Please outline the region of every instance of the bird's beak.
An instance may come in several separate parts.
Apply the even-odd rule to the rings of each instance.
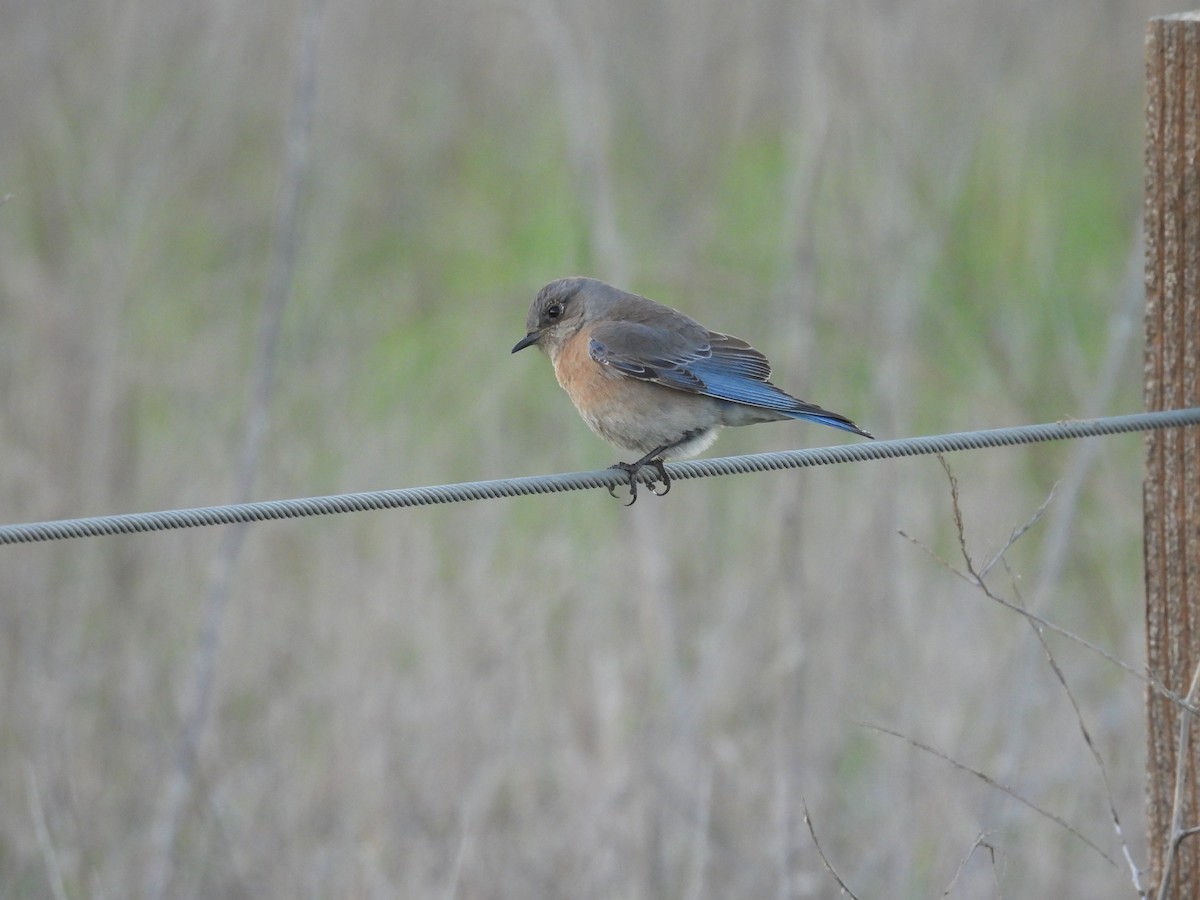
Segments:
[[[530,332],[513,346],[511,353],[515,353],[537,343],[542,335],[538,332]]]

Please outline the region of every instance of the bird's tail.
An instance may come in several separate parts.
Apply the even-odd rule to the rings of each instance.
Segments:
[[[842,415],[824,410],[818,407],[813,406],[806,410],[784,411],[793,418],[810,421],[847,431],[874,440],[874,435],[859,427],[854,422]]]

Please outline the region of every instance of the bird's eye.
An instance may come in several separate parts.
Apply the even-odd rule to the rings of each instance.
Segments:
[[[548,319],[557,319],[564,313],[564,305],[560,303],[555,303],[546,308],[545,314]]]

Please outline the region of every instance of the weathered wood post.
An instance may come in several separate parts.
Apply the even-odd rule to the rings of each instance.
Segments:
[[[1147,136],[1145,163],[1146,318],[1145,403],[1150,411],[1200,405],[1200,11],[1155,18],[1150,21],[1146,38]],[[1200,428],[1152,431],[1146,441],[1147,465],[1144,487],[1144,549],[1146,588],[1147,663],[1152,673],[1177,695],[1196,694],[1194,678],[1200,658]],[[1200,834],[1185,834],[1200,823],[1200,724],[1177,704],[1152,690],[1148,696],[1148,774],[1149,886],[1152,896],[1157,896],[1165,873],[1168,877],[1166,898],[1200,898]]]

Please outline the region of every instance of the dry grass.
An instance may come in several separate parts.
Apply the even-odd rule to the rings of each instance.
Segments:
[[[859,721],[905,734],[1010,788],[1120,860],[1107,793],[1079,720],[1104,762],[1134,860],[1142,860],[1143,684],[1091,652],[1049,634],[1056,670],[1023,619],[957,579],[897,532],[949,559],[959,544],[942,469],[928,459],[688,484],[624,510],[602,492],[268,525],[248,531],[219,628],[212,699],[167,855],[161,837],[221,534],[193,532],[4,549],[0,569],[0,896],[154,896],[159,872],[171,897],[826,897],[838,891],[831,869],[860,897],[1134,897],[1130,873],[1011,796]],[[585,468],[614,461],[571,412],[542,360],[508,356],[532,292],[550,278],[579,271],[619,280],[757,342],[776,362],[779,384],[850,415],[884,437],[1135,409],[1141,383],[1128,277],[1140,188],[1142,9],[934,2],[590,4],[557,1],[445,4],[329,3],[320,25],[310,163],[256,496],[300,495]],[[0,258],[0,508],[5,522],[223,502],[235,496],[289,120],[304,4],[103,3],[8,4],[0,18]],[[1028,608],[1137,666],[1142,658],[1139,442],[1120,437],[1089,453],[1067,446],[980,452],[953,459],[968,547],[987,560],[1060,481],[1068,488],[1005,557]],[[721,453],[777,448],[836,437],[782,425],[727,434]],[[1001,566],[991,587],[1010,597]]]

